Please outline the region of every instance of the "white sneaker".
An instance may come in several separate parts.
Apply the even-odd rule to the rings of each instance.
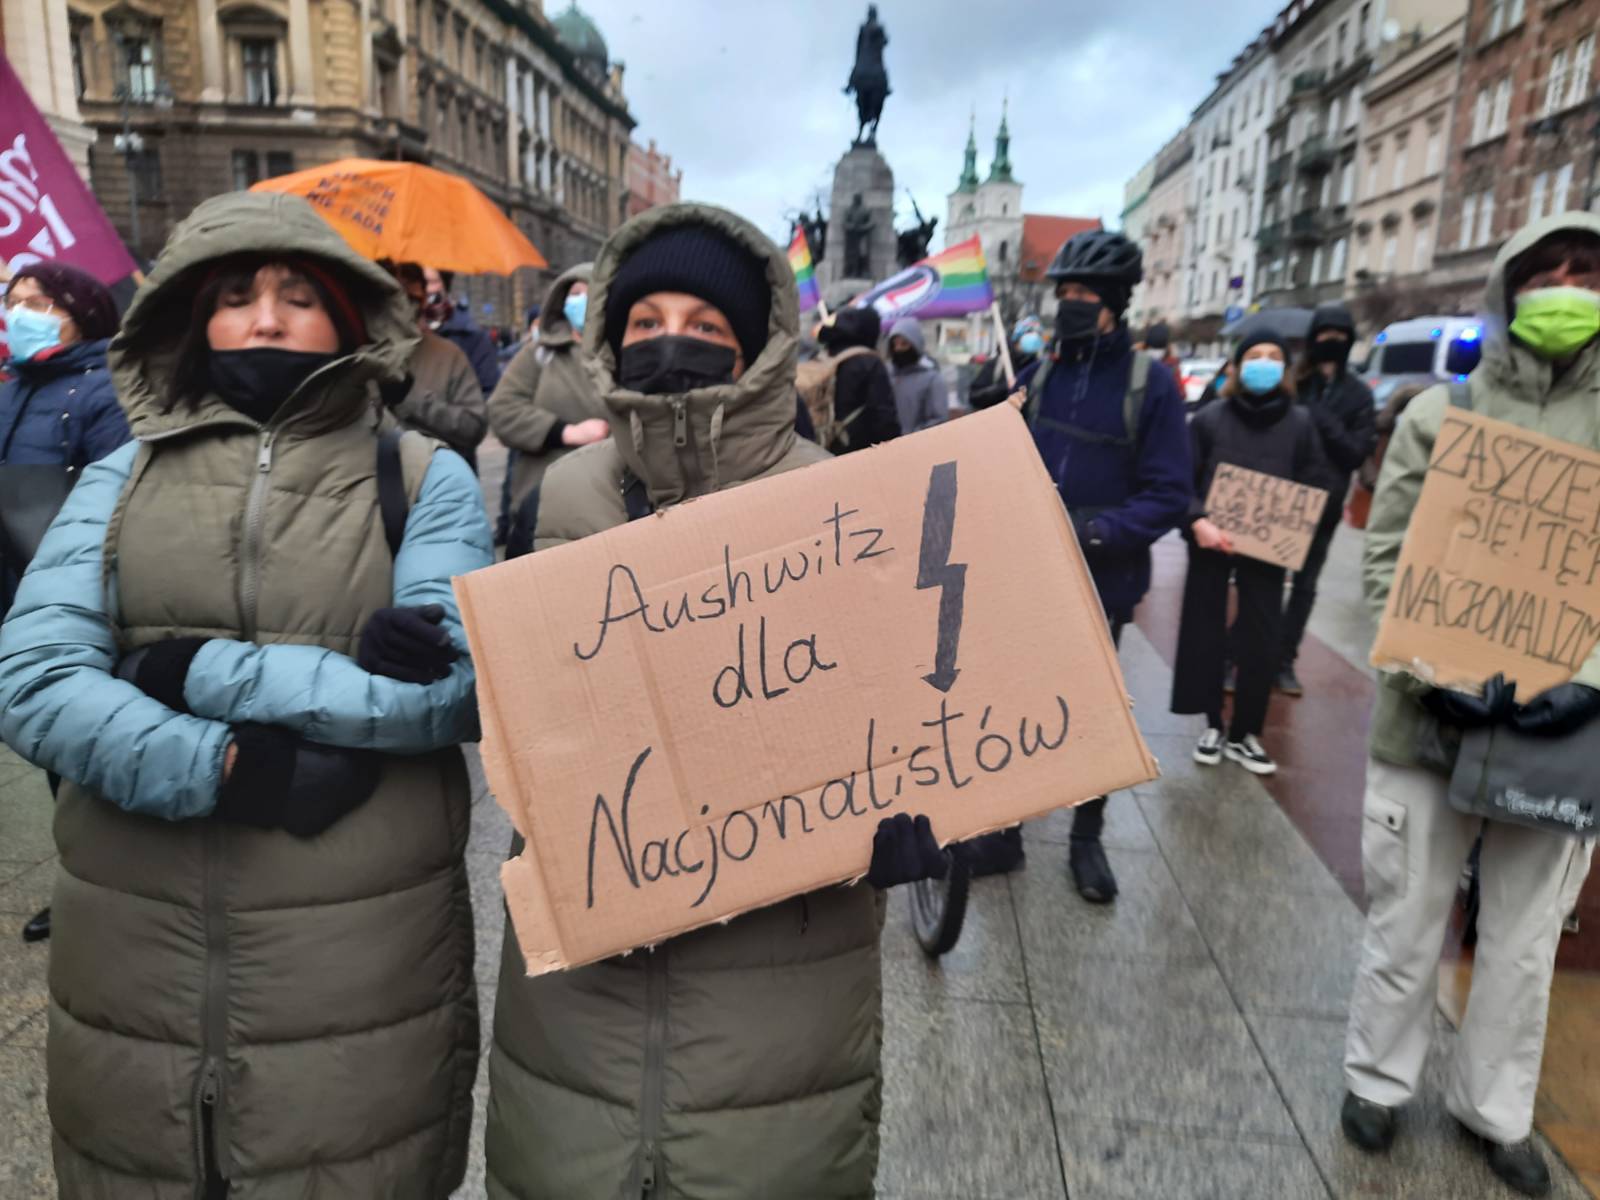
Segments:
[[[1265,751],[1255,735],[1246,735],[1242,740],[1226,742],[1224,753],[1228,759],[1239,764],[1252,773],[1265,776],[1275,774],[1277,765]]]
[[[1208,728],[1199,740],[1193,752],[1193,758],[1199,764],[1213,766],[1219,764],[1222,758],[1223,736],[1222,730],[1215,728]]]

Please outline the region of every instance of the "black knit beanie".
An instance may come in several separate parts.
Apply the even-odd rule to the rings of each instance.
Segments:
[[[1291,360],[1291,351],[1287,340],[1279,334],[1270,330],[1263,329],[1252,333],[1243,338],[1233,352],[1232,361],[1236,366],[1241,362],[1245,353],[1253,347],[1264,344],[1270,344],[1279,348],[1286,364]]]
[[[605,333],[614,355],[619,357],[628,314],[634,303],[655,292],[679,292],[694,295],[716,306],[727,318],[747,365],[753,362],[767,343],[772,297],[763,260],[731,239],[708,226],[696,224],[671,227],[641,243],[620,266],[608,289],[605,308]]]

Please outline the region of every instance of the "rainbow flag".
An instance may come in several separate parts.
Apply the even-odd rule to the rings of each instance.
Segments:
[[[820,293],[815,277],[813,262],[804,230],[798,227],[787,252],[787,257],[795,275],[799,294],[799,306],[802,313],[815,309],[820,303]]]
[[[956,317],[989,308],[995,300],[980,239],[974,237],[918,262],[876,286],[851,302],[854,308],[876,307],[886,327],[892,319],[907,316],[922,318]]]

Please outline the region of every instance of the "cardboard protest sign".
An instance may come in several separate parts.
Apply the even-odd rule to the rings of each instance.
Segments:
[[[1209,519],[1232,537],[1234,552],[1294,571],[1302,569],[1328,498],[1327,491],[1232,464],[1220,463],[1216,468],[1206,505]]]
[[[1600,454],[1453,406],[1446,409],[1419,498],[1408,527],[1371,660],[1376,667],[1402,669],[1436,685],[1474,691],[1498,671],[1517,683],[1522,699],[1569,680],[1600,641]]]
[[[502,876],[527,968],[534,975],[594,960],[865,873],[878,820],[898,812],[927,814],[942,841],[963,838],[1155,777],[1156,767],[1134,723],[1104,616],[1063,509],[1018,412],[1007,406],[879,447],[719,493],[563,546],[476,572],[456,582],[476,662],[486,774],[528,845]]]

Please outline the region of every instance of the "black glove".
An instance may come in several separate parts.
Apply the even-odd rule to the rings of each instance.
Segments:
[[[1506,723],[1517,732],[1534,736],[1561,737],[1576,731],[1600,714],[1600,691],[1588,686],[1569,682],[1540,693],[1525,705],[1515,706]]]
[[[208,639],[195,636],[163,640],[132,651],[118,663],[115,673],[117,678],[132,683],[149,696],[176,712],[189,713],[184,695],[187,673],[192,660]]]
[[[1098,549],[1103,546],[1104,530],[1102,525],[1096,517],[1082,517],[1071,514],[1071,520],[1078,540],[1082,549]]]
[[[926,815],[911,816],[903,813],[881,820],[874,835],[872,860],[866,878],[871,885],[880,889],[931,878],[942,879],[948,874],[950,860],[937,844]]]
[[[370,674],[386,676],[407,683],[427,684],[444,679],[460,655],[451,642],[448,632],[440,627],[446,611],[441,604],[383,609],[373,613],[362,633],[357,656],[357,663]]]
[[[308,742],[279,727],[247,724],[234,727],[234,743],[238,752],[232,769],[222,786],[214,812],[217,819],[264,829],[282,829],[299,838],[315,837],[370,798],[377,786],[381,768],[380,756],[372,751],[340,749]]]
[[[1497,674],[1485,683],[1483,696],[1477,697],[1447,689],[1432,688],[1422,696],[1421,703],[1425,710],[1442,722],[1464,729],[1482,728],[1507,721],[1515,708],[1515,683],[1508,683],[1503,674]]]
[[[405,401],[414,385],[414,378],[408,373],[399,381],[386,381],[379,384],[379,392],[382,402],[386,408],[394,409]]]

